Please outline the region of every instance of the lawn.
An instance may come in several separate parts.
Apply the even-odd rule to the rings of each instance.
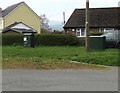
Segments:
[[[59,68],[61,64],[61,67],[66,68],[74,67],[77,68],[81,66],[77,63],[72,63],[69,61],[76,61],[80,63],[84,63],[95,64],[111,66],[117,66],[118,64],[118,50],[116,49],[108,49],[104,51],[99,51],[85,52],[85,48],[83,47],[64,46],[42,46],[34,48],[24,48],[21,46],[3,46],[3,67],[7,68],[11,68],[10,66],[10,65],[15,64],[18,64],[13,67],[12,65],[12,68],[14,68],[19,65],[21,65],[20,68],[26,64],[28,64],[30,65],[26,67],[29,69],[29,67],[36,68],[36,67],[39,68],[47,69],[51,68],[56,69],[54,68]],[[55,66],[52,64],[56,64]],[[5,65],[8,64],[10,64],[9,65]],[[86,65],[88,64],[83,64]],[[82,67],[85,68],[82,66],[80,67]],[[39,67],[38,65],[39,63]],[[19,68],[18,66],[17,68]]]

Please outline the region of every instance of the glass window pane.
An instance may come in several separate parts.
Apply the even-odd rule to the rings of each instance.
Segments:
[[[80,36],[80,32],[77,32],[77,36]]]
[[[81,29],[81,36],[85,36],[85,30],[83,29]]]

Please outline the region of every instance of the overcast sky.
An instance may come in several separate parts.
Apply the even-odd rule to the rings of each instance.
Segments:
[[[47,18],[50,20],[63,21],[63,12],[67,13],[66,14],[66,20],[67,20],[74,10],[76,8],[85,8],[85,4],[86,0],[22,0],[23,1],[29,5],[27,6],[30,6],[38,15],[45,14],[46,14]],[[120,0],[90,0],[90,6],[91,8],[106,7],[118,7],[118,3]],[[5,0],[0,0],[0,7],[4,9],[9,6],[13,4],[21,2],[21,0]]]

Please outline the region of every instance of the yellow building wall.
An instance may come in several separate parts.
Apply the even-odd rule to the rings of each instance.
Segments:
[[[3,29],[3,20],[4,19],[0,18],[0,29]]]
[[[41,26],[41,21],[39,17],[35,14],[34,15],[33,11],[30,10],[32,9],[30,9],[23,3],[20,5],[9,14],[5,17],[4,18],[4,27],[6,27],[16,22],[22,22],[27,25],[34,29],[39,33],[41,33],[41,29],[40,24]]]

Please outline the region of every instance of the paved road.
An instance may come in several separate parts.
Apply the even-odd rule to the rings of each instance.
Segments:
[[[65,70],[67,71],[61,70],[62,71],[56,70],[51,70],[47,71],[43,70],[3,70],[3,81],[2,85],[3,91],[117,91],[118,89],[118,74],[117,70],[115,71],[95,71],[89,70],[91,71],[75,70]]]
[[[2,70],[0,70],[0,93],[2,92]]]

